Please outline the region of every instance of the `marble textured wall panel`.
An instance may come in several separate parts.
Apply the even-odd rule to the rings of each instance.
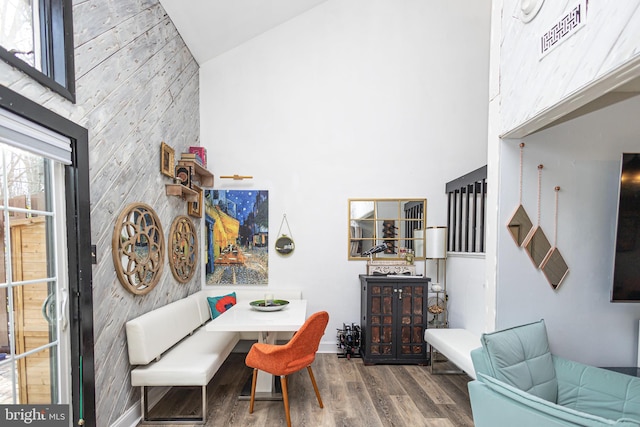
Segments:
[[[557,1],[545,1],[537,16],[529,23],[524,23],[520,18],[520,0],[504,0],[502,14],[501,66],[500,71],[502,103],[501,114],[501,134],[511,130],[564,99],[581,88],[624,64],[640,54],[640,0],[619,1],[611,0],[589,1],[585,26],[563,42],[544,57],[540,56],[540,38],[574,6],[578,4],[579,0]]]

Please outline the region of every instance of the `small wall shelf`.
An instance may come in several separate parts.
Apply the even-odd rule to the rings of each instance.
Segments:
[[[166,194],[176,196],[183,197],[186,201],[193,202],[197,202],[199,194],[198,192],[187,187],[181,184],[166,184]]]
[[[195,161],[185,160],[179,160],[178,163],[180,165],[193,167],[194,175],[193,179],[196,181],[199,181],[201,186],[210,188],[214,186],[214,175],[201,165]]]

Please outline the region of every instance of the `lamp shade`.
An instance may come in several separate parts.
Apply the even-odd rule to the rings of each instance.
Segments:
[[[426,259],[442,259],[446,258],[447,252],[447,227],[441,226],[436,227],[426,227]]]

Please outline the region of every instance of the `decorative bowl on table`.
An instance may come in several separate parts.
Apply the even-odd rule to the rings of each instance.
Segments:
[[[288,305],[289,301],[276,299],[271,302],[268,305],[265,300],[258,300],[250,302],[250,307],[258,311],[277,311],[282,309]]]

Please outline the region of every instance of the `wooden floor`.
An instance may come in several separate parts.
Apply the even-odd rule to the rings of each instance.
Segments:
[[[345,359],[333,354],[318,354],[312,366],[324,405],[324,409],[319,407],[307,371],[303,370],[289,376],[290,409],[293,427],[346,426],[350,427],[399,426],[423,426],[436,427],[473,426],[467,384],[471,379],[465,375],[430,375],[428,367],[411,365],[383,365],[365,366],[359,358]],[[239,400],[238,396],[251,371],[244,363],[245,353],[232,353],[208,386],[208,410],[206,426],[286,426],[283,404],[279,401],[256,401],[253,415],[248,412],[249,402]],[[171,390],[152,411],[153,416],[163,415],[165,411],[184,414],[198,414],[201,390],[180,388]],[[445,368],[443,362],[438,362],[440,369]]]

